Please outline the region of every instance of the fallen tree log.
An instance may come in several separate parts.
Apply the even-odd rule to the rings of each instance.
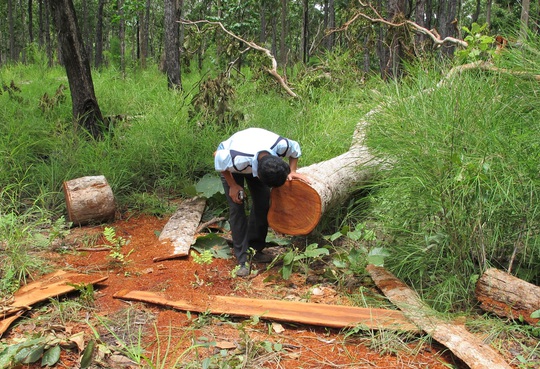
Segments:
[[[486,270],[477,282],[475,292],[477,299],[481,304],[480,307],[484,310],[495,314],[501,317],[507,317],[513,319],[521,318],[528,323],[533,325],[537,324],[540,320],[530,317],[533,312],[540,309],[540,287],[520,279],[507,273],[494,268],[491,268]]]
[[[437,317],[437,312],[432,309],[421,300],[418,294],[384,268],[369,264],[366,269],[377,286],[391,302],[401,309],[406,317],[434,339],[444,345],[472,369],[511,369],[510,365],[505,362],[498,352],[468,331],[461,325],[447,322]]]
[[[185,311],[204,313],[208,312],[214,314],[226,314],[246,317],[257,316],[266,319],[336,328],[351,328],[361,324],[367,329],[418,332],[419,330],[405,318],[401,312],[394,310],[335,305],[289,301],[256,299],[227,296],[207,296],[207,302],[198,305],[184,300],[170,300],[157,293],[144,291],[132,291],[124,290],[114,294],[114,298],[126,300],[150,303]]]
[[[368,182],[379,163],[369,152],[363,144],[364,138],[364,128],[368,123],[366,119],[376,112],[376,109],[365,115],[365,119],[358,124],[349,150],[343,154],[328,160],[298,169],[298,173],[306,174],[312,183],[308,184],[298,180],[288,181],[283,186],[271,189],[271,205],[268,216],[269,225],[275,232],[291,235],[307,235],[315,228],[324,212],[343,201],[357,185]]]

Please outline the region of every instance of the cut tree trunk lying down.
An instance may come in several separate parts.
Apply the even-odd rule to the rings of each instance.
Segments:
[[[537,324],[540,320],[530,317],[533,312],[540,309],[540,287],[522,280],[507,273],[494,268],[490,268],[485,271],[477,283],[475,293],[478,300],[481,304],[481,308],[486,311],[491,312],[499,316],[515,319],[521,318],[525,321],[532,325]]]
[[[71,292],[75,291],[78,285],[84,285],[100,283],[108,278],[107,276],[82,274],[60,270],[44,276],[39,280],[29,283],[18,290],[14,295],[12,300],[7,306],[1,306],[0,313],[0,337],[9,328],[10,324],[26,311],[31,309],[31,305]]]
[[[342,202],[359,184],[366,183],[372,177],[375,167],[378,163],[363,144],[363,129],[367,122],[362,120],[357,126],[350,149],[343,154],[328,160],[301,168],[297,172],[307,175],[310,181],[309,185],[299,180],[287,181],[285,185],[271,189],[271,205],[268,217],[270,227],[277,232],[290,235],[307,235],[315,228],[324,212]],[[366,118],[375,112],[367,113]]]
[[[368,329],[419,332],[416,326],[410,323],[401,312],[394,310],[363,308],[358,307],[274,300],[265,300],[225,296],[209,296],[205,305],[196,305],[184,300],[170,300],[156,293],[143,291],[129,291],[125,290],[117,293],[113,297],[120,299],[150,303],[169,307],[180,310],[200,313],[209,312],[213,314],[226,314],[246,317],[257,316],[266,319],[336,328],[349,328],[361,325]]]
[[[190,248],[195,239],[195,234],[203,214],[206,204],[206,199],[196,197],[183,201],[180,205],[179,209],[173,215],[166,224],[159,237],[159,241],[163,242],[165,246],[163,251],[164,255],[153,259],[154,263],[155,262],[188,256]]]
[[[480,341],[478,337],[467,331],[464,326],[449,323],[437,317],[437,313],[424,303],[416,293],[384,268],[369,264],[367,270],[373,280],[391,302],[401,309],[406,317],[434,339],[444,345],[472,369],[510,369],[511,367],[492,347]]]

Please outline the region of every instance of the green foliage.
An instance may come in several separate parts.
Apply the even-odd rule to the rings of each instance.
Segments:
[[[292,248],[272,261],[267,268],[269,269],[275,265],[279,260],[283,263],[279,271],[280,274],[283,279],[288,280],[295,269],[300,266],[307,272],[310,263],[324,256],[329,255],[329,250],[324,247],[319,247],[318,244],[314,243],[309,245],[302,251],[295,247]]]
[[[458,49],[455,53],[458,63],[463,64],[473,62],[480,60],[489,60],[497,56],[496,49],[494,46],[495,38],[487,34],[487,23],[481,26],[477,23],[473,23],[470,29],[466,27],[461,27],[466,34],[464,41],[468,42],[468,47],[465,49]]]
[[[386,93],[389,102],[381,113],[374,116],[368,132],[368,144],[387,165],[388,169],[370,194],[370,216],[382,225],[389,255],[384,264],[422,291],[422,295],[443,311],[471,305],[476,276],[489,266],[509,268],[520,277],[537,283],[540,277],[540,238],[538,232],[539,210],[537,188],[540,184],[538,174],[539,152],[534,148],[539,147],[538,134],[540,118],[538,99],[534,98],[538,91],[537,84],[509,75],[478,75],[477,71],[462,74],[428,92],[427,87],[439,83],[434,72],[426,73],[427,66],[423,65],[411,71],[416,76],[412,83],[391,86]]]
[[[204,250],[204,251],[200,253],[194,252],[196,251],[191,251],[190,254],[192,257],[194,262],[198,264],[211,264],[213,260],[213,256],[211,250]]]
[[[8,345],[0,344],[0,369],[12,368],[18,365],[24,365],[36,363],[37,361],[41,359],[41,366],[53,366],[59,361],[61,351],[60,340],[49,336],[38,336],[16,344]]]
[[[130,255],[133,250],[131,250],[128,254],[124,254],[122,248],[126,245],[128,245],[130,241],[125,239],[122,237],[117,235],[114,227],[105,227],[103,233],[104,238],[109,244],[112,248],[108,256],[116,263],[123,266],[126,262],[126,258]]]

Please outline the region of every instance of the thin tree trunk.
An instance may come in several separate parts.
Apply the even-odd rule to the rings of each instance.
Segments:
[[[103,61],[103,13],[106,0],[99,0],[97,13],[96,34],[95,58],[95,68],[101,68]]]
[[[304,64],[307,64],[309,60],[309,23],[309,0],[303,0],[303,6],[302,29],[302,60]],[[283,64],[284,66],[284,61]]]
[[[492,4],[492,0],[487,0],[486,7],[486,22],[488,26],[489,29],[491,25],[491,16]]]
[[[168,87],[170,89],[181,89],[179,54],[179,29],[177,19],[177,7],[176,0],[165,0],[165,10],[164,8],[165,15],[164,19],[165,25],[165,65]]]
[[[526,41],[527,37],[528,29],[529,14],[530,8],[530,0],[522,0],[522,7],[520,21],[520,35],[521,41]]]
[[[282,65],[286,64],[287,51],[286,50],[287,23],[287,18],[288,0],[281,0],[281,24],[280,47],[280,56],[279,60],[280,60]]]
[[[34,42],[33,25],[33,7],[32,0],[28,0],[28,28],[29,42],[32,43]]]
[[[72,108],[74,120],[83,127],[95,138],[101,137],[103,125],[103,117],[96,99],[90,68],[90,64],[83,44],[72,0],[49,0],[50,9],[57,32],[58,36],[58,41],[61,52],[63,64],[65,65],[67,75],[72,99]]]
[[[125,58],[125,22],[123,4],[124,4],[124,0],[119,0],[118,3],[118,10],[120,19],[119,22],[119,29],[120,51],[120,69],[123,75],[125,74],[125,63],[126,65]]]
[[[333,30],[335,27],[335,13],[334,0],[328,0],[328,6],[327,13],[328,11],[327,19],[328,23],[326,28],[329,30]],[[330,32],[326,39],[326,47],[328,51],[332,51],[335,43],[335,34],[334,32]]]

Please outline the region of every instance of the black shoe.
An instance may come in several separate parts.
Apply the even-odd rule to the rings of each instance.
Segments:
[[[245,277],[249,276],[250,272],[248,266],[247,268],[247,264],[241,266],[240,267],[236,272],[236,276],[239,277]]]
[[[273,261],[274,257],[268,254],[266,254],[261,251],[259,251],[252,257],[252,261],[258,263],[270,263]]]

